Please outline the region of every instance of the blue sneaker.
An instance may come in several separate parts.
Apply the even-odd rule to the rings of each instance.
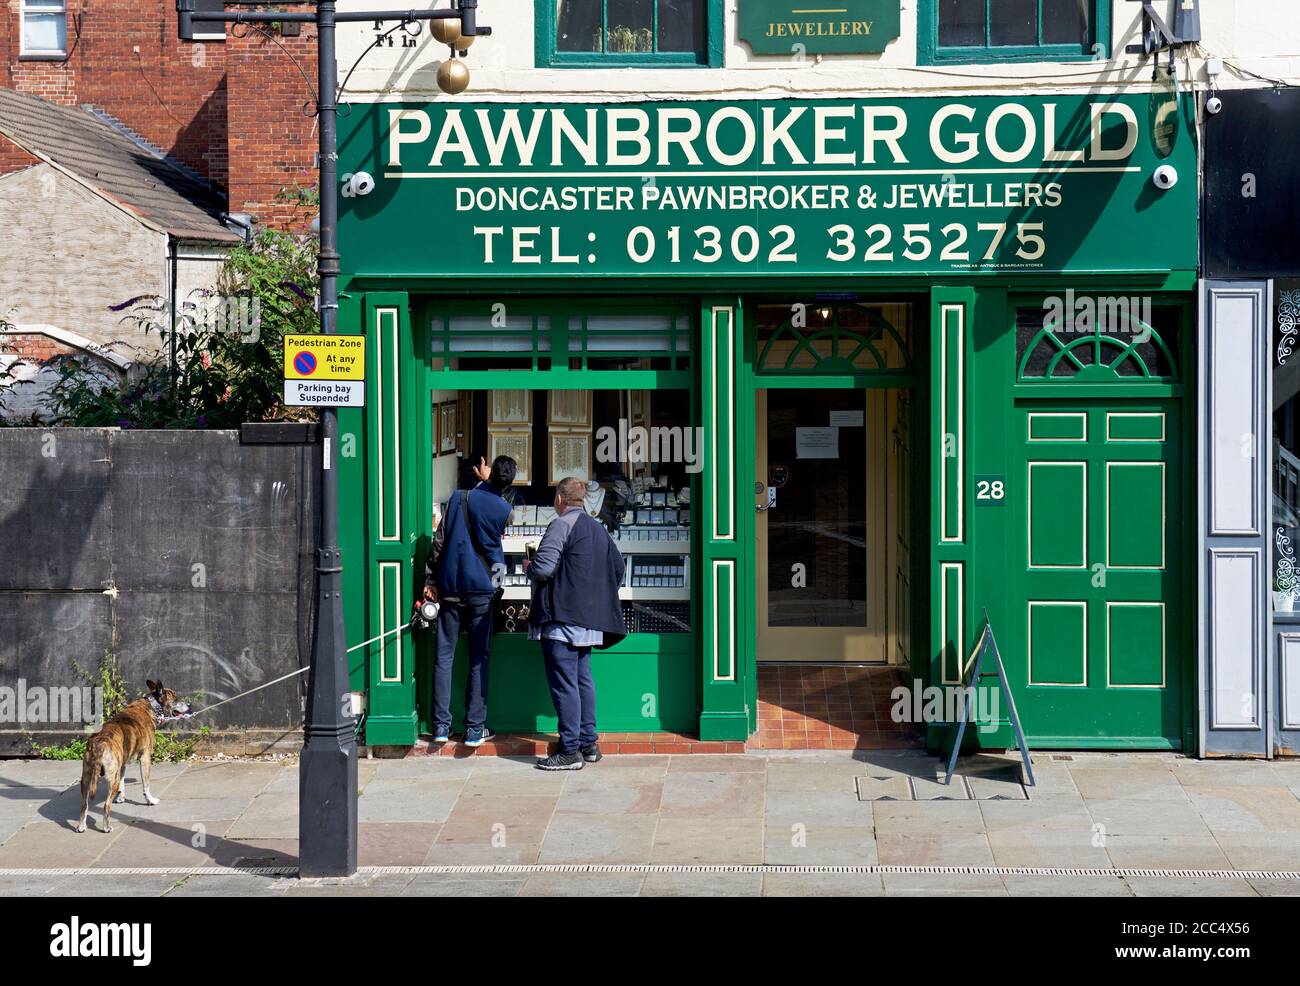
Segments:
[[[485,726],[482,730],[467,730],[462,742],[466,747],[476,748],[495,737],[495,733],[490,728]]]
[[[441,743],[445,743],[449,741],[449,731],[445,730],[435,731],[432,742]]]

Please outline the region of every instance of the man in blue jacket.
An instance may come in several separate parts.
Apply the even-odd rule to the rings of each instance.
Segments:
[[[516,473],[516,461],[506,455],[495,458],[488,479],[470,490],[454,491],[430,549],[425,568],[425,597],[441,601],[436,633],[436,653],[433,679],[432,726],[435,742],[446,742],[451,728],[450,691],[455,650],[462,628],[468,634],[470,663],[466,687],[464,745],[475,748],[494,736],[486,723],[489,666],[495,597],[507,568],[501,541],[512,510],[502,494],[512,486]]]
[[[555,505],[557,516],[549,525],[527,570],[533,584],[529,637],[541,642],[547,678],[558,719],[559,749],[555,754],[538,760],[536,767],[546,770],[576,770],[602,759],[597,743],[595,688],[590,667],[591,649],[612,646],[626,635],[618,591],[624,576],[624,560],[619,549],[604,527],[584,510],[585,483],[571,477],[558,483]]]

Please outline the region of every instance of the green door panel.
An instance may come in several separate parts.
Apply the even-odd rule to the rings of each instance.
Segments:
[[[1087,487],[1087,462],[1031,460],[1026,464],[1026,487],[1029,504],[1029,544],[1028,564],[1030,568],[1077,569],[1085,567],[1087,527],[1086,493]]]
[[[1113,745],[1164,748],[1181,746],[1183,648],[1190,646],[1183,583],[1187,554],[1182,532],[1184,484],[1180,405],[1176,400],[1025,398],[1014,401],[1009,490],[1021,483],[1026,495],[1010,498],[1012,517],[1008,589],[1012,625],[998,630],[1009,675],[1031,745],[1057,747]]]

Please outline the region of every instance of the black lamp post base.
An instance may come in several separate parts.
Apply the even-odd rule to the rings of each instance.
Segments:
[[[358,768],[357,747],[350,730],[346,737],[324,735],[308,736],[301,755],[300,769],[299,876],[303,878],[351,876],[357,868]]]

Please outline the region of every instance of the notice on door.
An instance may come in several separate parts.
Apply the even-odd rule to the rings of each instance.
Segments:
[[[834,459],[839,457],[838,444],[838,427],[796,427],[796,459]]]

